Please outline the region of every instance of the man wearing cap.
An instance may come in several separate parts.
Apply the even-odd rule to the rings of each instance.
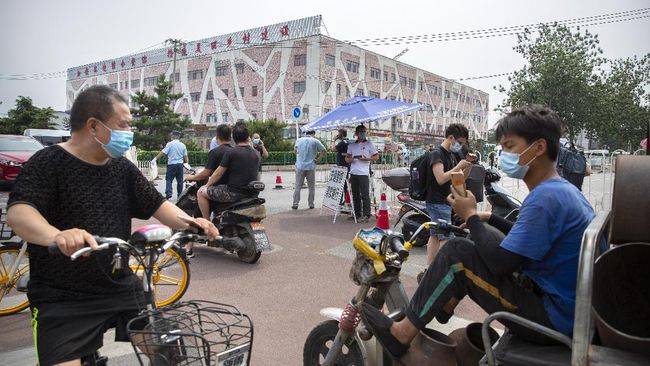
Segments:
[[[300,198],[300,190],[306,177],[309,191],[308,200],[309,209],[314,209],[315,191],[315,172],[316,164],[321,161],[325,154],[325,149],[322,143],[314,137],[315,131],[306,131],[305,135],[297,140],[294,147],[294,151],[296,154],[296,165],[295,186],[292,209],[298,209]]]
[[[163,155],[167,155],[168,160],[166,176],[166,188],[165,193],[166,199],[170,200],[173,194],[172,188],[173,180],[176,179],[177,187],[177,196],[182,192],[183,186],[183,163],[188,163],[188,157],[186,145],[179,141],[180,131],[171,131],[171,141],[167,143],[165,147],[161,150],[153,160],[154,162]]]

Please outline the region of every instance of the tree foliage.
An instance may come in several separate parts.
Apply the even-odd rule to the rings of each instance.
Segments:
[[[37,129],[53,129],[54,125],[52,121],[54,115],[54,111],[51,107],[39,108],[34,105],[30,97],[19,96],[16,100],[16,107],[8,111],[8,117],[0,119],[0,133],[5,134],[23,134],[26,129],[34,128]]]
[[[251,135],[254,133],[258,133],[263,141],[265,146],[268,151],[292,151],[294,142],[293,140],[288,140],[284,138],[283,131],[287,124],[276,119],[269,119],[265,121],[253,120],[246,122],[246,125],[249,130]]]
[[[188,128],[192,122],[189,119],[174,112],[172,106],[175,101],[184,95],[181,93],[172,93],[172,82],[165,79],[164,75],[161,75],[156,84],[153,95],[147,95],[144,91],[135,93],[132,98],[140,107],[131,109],[131,112],[134,118],[133,125],[136,129],[134,140],[134,145],[146,150],[158,150],[164,147],[168,134],[174,130],[182,130]]]

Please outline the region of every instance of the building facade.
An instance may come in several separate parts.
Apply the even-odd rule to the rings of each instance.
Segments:
[[[304,124],[326,113],[353,96],[359,95],[421,103],[425,106],[422,110],[402,117],[371,125],[374,134],[389,136],[395,132],[404,141],[423,141],[424,137],[441,136],[449,123],[464,123],[472,136],[485,138],[487,131],[488,94],[449,79],[321,34],[321,16],[315,16],[181,44],[68,69],[66,95],[69,108],[79,92],[90,85],[106,84],[122,92],[129,100],[132,93],[139,91],[152,93],[158,76],[163,74],[174,82],[174,91],[184,94],[174,105],[175,112],[188,116],[195,125],[205,125],[210,128],[220,123],[232,123],[241,120],[274,118],[293,123],[291,111],[295,106],[300,106],[303,112],[300,123]]]

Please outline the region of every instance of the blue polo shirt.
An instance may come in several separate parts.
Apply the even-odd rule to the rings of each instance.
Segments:
[[[184,156],[188,153],[185,145],[177,139],[169,142],[166,145],[163,149],[162,152],[167,155],[168,165],[175,164],[182,164],[184,161]]]
[[[298,139],[295,144],[295,148],[297,153],[296,162],[296,170],[314,170],[316,165],[315,160],[319,152],[323,151],[325,149],[322,143],[318,139],[309,136],[305,136]]]
[[[584,231],[594,216],[594,211],[580,191],[566,180],[560,178],[545,181],[531,191],[522,204],[518,218],[511,230],[501,244],[503,248],[527,258],[521,268],[523,273],[536,283],[544,292],[543,301],[550,321],[558,331],[571,337],[573,329],[575,305],[577,272],[581,242]]]

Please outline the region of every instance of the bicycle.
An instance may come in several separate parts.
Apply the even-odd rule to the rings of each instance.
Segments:
[[[0,240],[4,240],[0,244],[0,316],[4,316],[14,314],[24,310],[30,305],[26,294],[29,277],[29,255],[27,241],[10,241],[11,238],[17,237],[2,218],[0,212]],[[160,256],[154,267],[152,280],[154,287],[154,294],[157,307],[167,306],[179,300],[184,294],[189,286],[190,278],[189,263],[181,246],[175,244]],[[129,264],[132,271],[142,280],[144,274],[142,265],[140,265],[132,257]]]
[[[161,254],[165,254],[176,243],[185,244],[189,242],[207,240],[205,236],[184,231],[173,234],[171,229],[163,225],[156,224],[146,226],[135,231],[128,242],[118,238],[94,237],[99,245],[95,250],[122,249],[132,256],[141,268],[143,274],[142,278],[146,308],[140,315],[129,321],[127,331],[135,352],[141,365],[215,365],[244,366],[250,363],[253,335],[253,327],[251,319],[231,305],[207,301],[197,300],[177,303],[157,309],[153,280],[155,268]],[[86,246],[72,254],[69,259],[75,260],[79,257],[94,250]],[[53,255],[61,253],[58,247],[54,245],[47,250]],[[98,363],[97,354],[89,356],[92,365]],[[105,364],[106,358],[102,357],[99,363]],[[116,255],[119,259],[120,250],[116,250]],[[115,265],[119,267],[120,260],[116,260]]]

